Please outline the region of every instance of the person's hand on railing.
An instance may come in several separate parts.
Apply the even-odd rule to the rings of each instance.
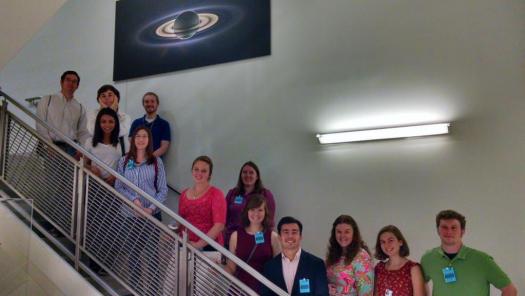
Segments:
[[[97,176],[99,176],[100,178],[101,173],[100,169],[97,167],[93,165],[92,167],[91,165],[90,171]]]
[[[137,198],[133,200],[133,203],[140,208],[143,208],[143,206],[141,202],[138,198]]]
[[[154,211],[153,209],[149,208],[147,208],[143,207],[142,203],[137,197],[133,202],[134,204],[142,210],[142,212],[140,211],[135,210],[136,216],[139,217],[144,217],[144,213],[148,215],[152,215]]]
[[[108,177],[104,179],[109,185],[114,186],[116,179],[116,177],[112,175],[109,175]]]
[[[142,205],[141,201],[137,198],[132,202],[140,209],[145,210]],[[144,217],[144,214],[139,210],[134,210],[136,218],[137,217]]]
[[[81,152],[77,151],[76,151],[73,157],[78,161],[80,161],[81,157],[82,159],[83,154]]]

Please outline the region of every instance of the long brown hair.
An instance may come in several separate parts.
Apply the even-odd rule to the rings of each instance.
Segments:
[[[153,148],[152,141],[153,143],[152,135],[150,129],[144,126],[139,126],[139,127],[135,129],[131,136],[130,143],[130,149],[127,155],[126,156],[126,160],[124,164],[125,165],[127,165],[127,162],[131,159],[135,161],[136,161],[137,155],[137,148],[135,144],[135,138],[139,131],[144,130],[145,130],[148,136],[148,144],[146,148],[146,158],[147,164],[152,164],[154,163],[156,158],[153,154]]]
[[[375,258],[382,261],[388,259],[388,255],[384,253],[381,247],[380,236],[384,233],[388,232],[393,234],[397,240],[402,241],[403,244],[400,246],[399,253],[399,257],[407,257],[410,253],[407,241],[406,240],[399,229],[393,225],[387,225],[380,230],[377,236],[375,250]]]
[[[328,245],[326,257],[326,265],[331,266],[339,261],[344,253],[345,257],[344,265],[349,265],[355,257],[360,250],[363,249],[370,254],[370,252],[364,241],[363,241],[358,227],[356,222],[351,216],[347,215],[339,215],[333,223],[331,234]],[[352,241],[349,246],[348,246],[343,249],[339,244],[336,239],[336,226],[340,224],[347,224],[351,226],[353,231]]]
[[[244,195],[245,191],[244,184],[242,180],[242,173],[243,169],[247,166],[251,167],[255,171],[257,175],[257,179],[254,185],[253,193],[257,194],[261,194],[263,189],[264,189],[261,178],[258,166],[253,162],[252,161],[248,161],[242,165],[241,169],[239,173],[237,185],[237,190],[239,194]]]
[[[259,194],[258,194],[251,196],[248,202],[241,213],[241,224],[243,227],[247,227],[250,225],[250,221],[248,217],[248,214],[249,210],[255,209],[261,207],[259,206],[264,205],[265,214],[264,218],[262,222],[263,231],[269,229],[270,225],[270,215],[265,197]]]

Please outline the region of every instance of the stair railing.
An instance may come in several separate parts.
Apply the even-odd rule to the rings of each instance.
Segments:
[[[98,265],[123,286],[136,295],[258,295],[188,242],[187,232],[179,236],[155,218],[144,212],[112,187],[84,167],[84,159],[90,160],[126,185],[137,194],[147,199],[161,211],[163,217],[169,217],[192,232],[248,273],[279,296],[288,294],[177,214],[123,177],[65,135],[39,118],[0,89],[0,94],[3,98],[0,113],[0,179],[23,199],[32,199],[35,211],[74,244],[74,255],[72,259],[76,268],[94,274],[87,266]],[[58,136],[83,155],[81,161],[76,160],[42,137],[30,126],[7,109],[12,105]]]

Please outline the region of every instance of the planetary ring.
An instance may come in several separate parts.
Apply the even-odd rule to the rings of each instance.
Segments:
[[[175,19],[170,20],[161,25],[157,28],[155,32],[157,36],[167,38],[179,38],[179,34],[186,32],[188,30],[192,30],[196,29],[196,33],[207,29],[216,24],[219,18],[216,14],[208,13],[198,13],[199,20],[199,24],[191,28],[183,30],[174,28]]]

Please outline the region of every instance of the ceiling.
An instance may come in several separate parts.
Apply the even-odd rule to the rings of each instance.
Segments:
[[[58,10],[67,0],[0,0],[0,71],[5,67],[10,60],[14,58],[23,47]]]

